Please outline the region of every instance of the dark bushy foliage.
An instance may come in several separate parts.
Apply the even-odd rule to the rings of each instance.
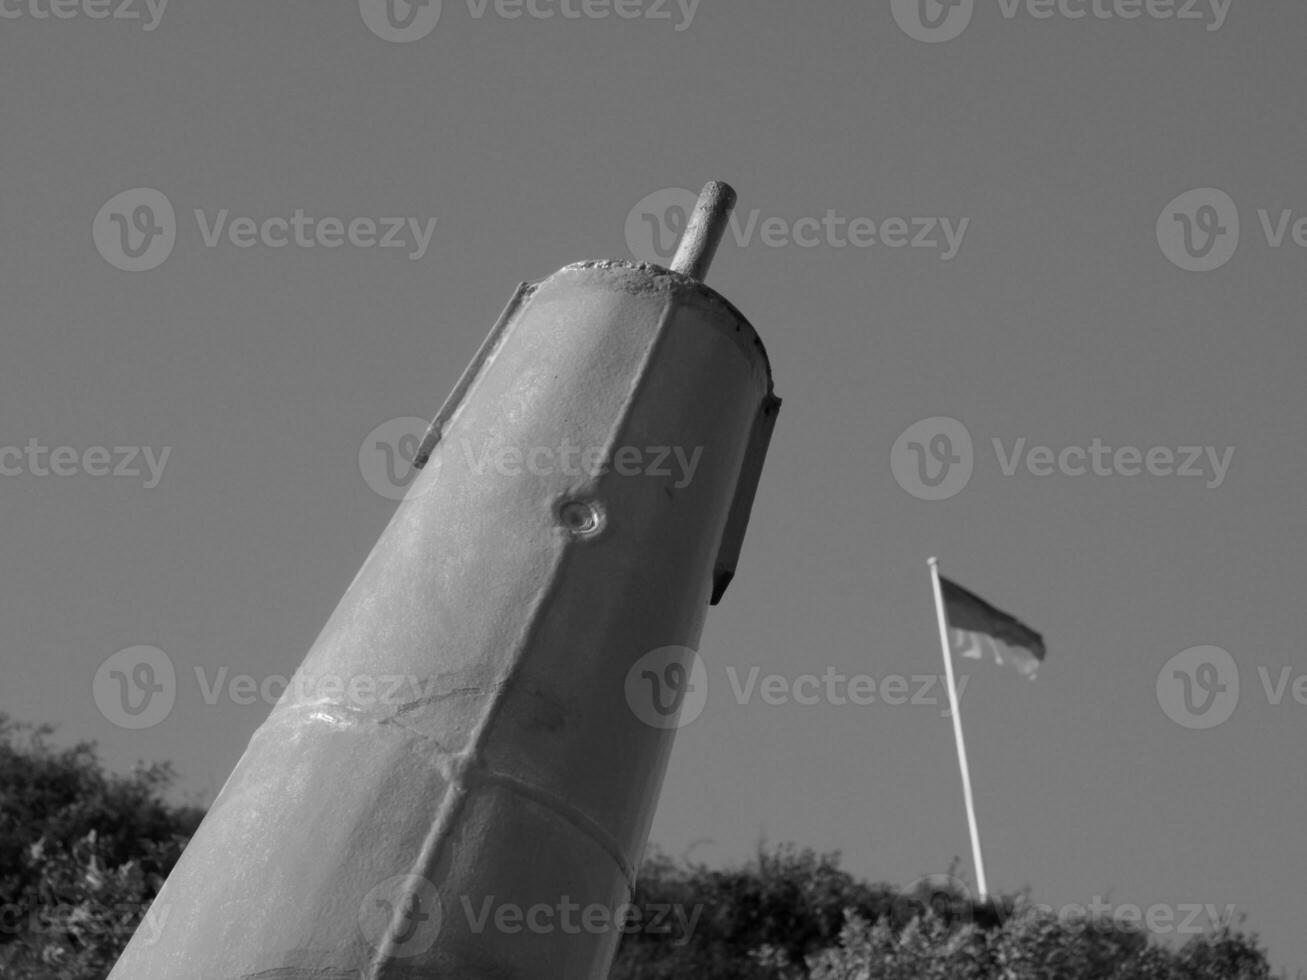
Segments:
[[[740,869],[715,870],[701,864],[679,866],[661,854],[652,856],[643,867],[634,903],[641,910],[670,904],[682,912],[669,920],[670,932],[634,931],[625,936],[611,975],[614,980],[732,980],[739,978],[771,980],[788,976],[787,966],[836,943],[844,924],[846,907],[873,919],[888,913],[894,894],[886,887],[859,883],[838,867],[839,854],[821,855],[787,845],[770,852],[761,847],[751,863]],[[688,938],[679,923],[694,922]]]
[[[972,902],[962,888],[942,891],[929,881],[909,893],[859,882],[838,868],[839,854],[821,855],[784,846],[771,853],[762,848],[746,867],[725,871],[694,864],[679,865],[659,855],[647,863],[635,903],[642,908],[680,902],[686,911],[673,922],[689,920],[702,908],[692,934],[633,932],[623,938],[611,980],[966,980],[1270,980],[1270,969],[1255,937],[1242,934],[1228,924],[1211,934],[1195,937],[1178,950],[1161,945],[1144,932],[1109,918],[1068,922],[1018,896],[988,903]]]
[[[611,980],[1130,980],[1269,980],[1267,961],[1256,940],[1228,926],[1173,950],[1111,922],[1065,922],[1018,899],[982,904],[930,882],[908,893],[859,881],[839,868],[839,856],[784,846],[760,850],[748,864],[730,870],[677,862],[656,854],[645,863],[634,903],[639,910],[673,909],[623,937]],[[48,726],[19,725],[0,713],[0,976],[7,980],[103,980],[203,816],[199,808],[171,806],[162,796],[173,778],[168,765],[142,768],[125,777],[104,772],[91,743],[55,750]]]
[[[0,975],[9,980],[92,980],[106,975],[203,816],[199,808],[173,806],[162,798],[173,776],[168,765],[139,768],[127,777],[104,772],[91,742],[57,750],[48,741],[52,728],[17,723],[0,713]]]
[[[930,913],[896,932],[888,922],[851,918],[838,947],[811,959],[808,974],[795,974],[815,980],[1270,980],[1269,966],[1254,937],[1246,937],[1227,926],[1210,935],[1194,937],[1177,952],[1152,943],[1142,934],[1109,922],[1072,923],[1042,911],[1030,910],[1016,915],[989,931],[970,923],[959,928]]]

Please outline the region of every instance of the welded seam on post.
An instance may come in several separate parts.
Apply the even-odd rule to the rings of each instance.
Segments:
[[[673,293],[665,297],[663,309],[655,329],[655,337],[646,352],[645,357],[628,390],[624,410],[612,428],[609,442],[604,448],[603,459],[613,459],[616,450],[623,445],[623,436],[629,424],[639,394],[645,389],[655,358],[659,354],[669,332],[672,319],[680,308],[679,300]]]
[[[506,787],[550,809],[587,835],[609,855],[623,874],[629,894],[634,894],[637,870],[625,857],[617,840],[585,813],[556,796],[489,768],[477,756],[468,759],[464,774]],[[670,295],[665,301],[654,330],[653,340],[648,346],[627,392],[622,413],[611,428],[609,442],[604,448],[604,458],[611,458],[616,448],[622,444],[639,396],[646,387],[655,363],[670,332],[670,325],[679,308],[676,297]],[[562,572],[576,543],[570,541],[561,552],[557,571]],[[505,679],[500,689],[500,697],[492,702],[491,713],[498,709],[511,684],[511,677]],[[516,674],[516,662],[512,674]],[[479,754],[479,744],[475,751]]]
[[[633,892],[635,887],[636,871],[622,852],[617,839],[586,813],[557,795],[525,782],[517,777],[481,766],[475,766],[465,773],[471,784],[470,788],[482,785],[494,786],[505,789],[546,809],[560,817],[602,849],[621,870],[629,890]]]
[[[577,542],[571,539],[560,548],[550,569],[547,587],[537,595],[516,647],[514,659],[497,687],[495,694],[462,753],[450,759],[451,780],[417,858],[409,872],[411,876],[430,881],[424,873],[439,862],[442,848],[462,810],[470,790],[468,774],[475,771],[488,772],[481,759],[485,738],[504,705],[524,664],[525,656],[540,628],[544,613],[562,581],[560,573]],[[677,306],[676,302],[669,298],[660,315],[653,340],[648,346],[629,391],[625,409],[613,429],[607,449],[611,453],[630,418],[636,395],[643,389]],[[383,971],[394,960],[399,924],[397,915],[388,924],[368,971],[368,980],[384,980]],[[634,878],[624,872],[630,891],[634,892]],[[412,893],[412,885],[405,888],[405,898]],[[626,862],[619,862],[619,868],[624,868]]]
[[[446,757],[448,768],[448,786],[409,875],[428,881],[427,874],[439,861],[442,848],[460,816],[470,790],[468,772],[483,765],[480,758],[485,736],[518,675],[546,609],[561,580],[560,573],[567,549],[566,545],[558,550],[548,573],[547,586],[536,596],[516,646],[514,658],[462,752]],[[397,914],[389,922],[368,972],[368,980],[383,980],[383,972],[388,964],[394,961],[399,924]],[[414,886],[406,883],[404,897],[408,898]],[[403,905],[396,903],[397,911]]]

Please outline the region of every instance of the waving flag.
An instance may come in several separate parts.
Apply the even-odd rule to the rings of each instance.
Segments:
[[[1025,676],[1032,678],[1045,656],[1045,646],[1041,635],[1009,614],[1000,610],[948,579],[941,576],[940,581],[949,631],[950,648],[954,652],[970,659],[983,659],[986,653],[991,654],[999,665],[1011,663]]]
[[[988,891],[958,701],[951,650],[974,659],[982,659],[987,649],[1000,665],[1011,661],[1024,675],[1032,678],[1039,663],[1044,659],[1045,647],[1041,636],[1009,614],[1001,611],[940,574],[938,558],[929,560],[938,631],[946,677],[952,721],[977,881],[981,902],[987,899]]]

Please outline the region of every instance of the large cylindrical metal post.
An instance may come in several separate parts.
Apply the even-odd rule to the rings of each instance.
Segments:
[[[422,471],[267,721],[260,728],[156,901],[151,932],[138,931],[111,980],[343,980],[405,978],[584,980],[604,976],[614,952],[676,728],[658,719],[674,712],[707,609],[730,581],[776,410],[768,361],[754,329],[730,304],[696,278],[657,267],[612,261],[572,265],[539,283],[521,287],[437,419],[421,451]]]

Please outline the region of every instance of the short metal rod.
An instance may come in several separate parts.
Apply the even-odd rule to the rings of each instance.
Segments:
[[[726,182],[710,181],[702,190],[681,239],[671,265],[672,270],[700,281],[704,280],[726,228],[737,197],[736,193]]]

